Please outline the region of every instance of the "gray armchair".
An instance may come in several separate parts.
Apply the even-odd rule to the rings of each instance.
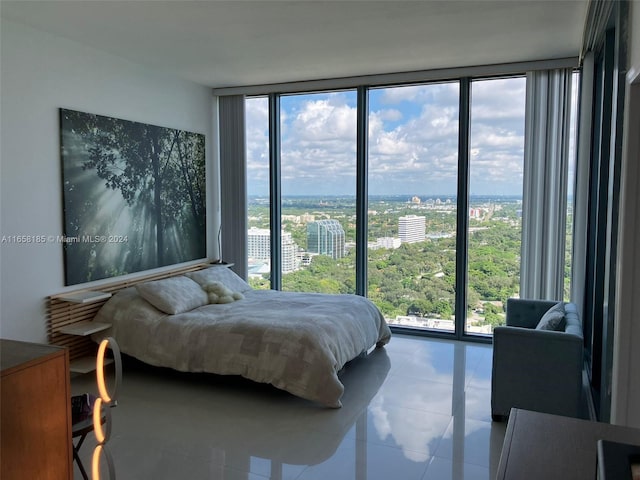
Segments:
[[[583,334],[582,325],[575,305],[571,303],[565,304],[565,316],[566,324],[563,331],[536,330],[536,326],[545,312],[558,302],[537,300],[509,299],[507,303],[506,327],[495,327],[493,334],[493,361],[491,401],[492,417],[496,422],[507,418],[512,407],[574,417],[584,417],[582,392],[583,344]]]

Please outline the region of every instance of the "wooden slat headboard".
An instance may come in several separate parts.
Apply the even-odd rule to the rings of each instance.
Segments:
[[[46,324],[49,344],[68,347],[71,361],[87,355],[95,355],[97,346],[89,337],[64,334],[59,329],[81,322],[93,320],[98,311],[108,299],[97,300],[90,303],[74,303],[60,299],[71,294],[92,291],[114,293],[125,288],[148,281],[171,277],[210,267],[212,263],[201,263],[152,274],[104,284],[95,287],[75,290],[49,296],[46,300]]]

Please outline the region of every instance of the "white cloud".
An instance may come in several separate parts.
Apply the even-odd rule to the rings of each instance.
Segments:
[[[248,193],[264,195],[268,194],[269,181],[269,142],[268,119],[268,98],[252,98],[247,100],[245,105],[246,127],[246,148]]]
[[[369,136],[369,194],[455,194],[457,185],[458,139],[458,83],[420,85],[372,90],[370,95]],[[356,130],[357,114],[354,91],[326,94],[282,96],[281,113],[283,194],[355,194],[356,144]],[[519,193],[521,189],[524,123],[525,78],[478,81],[472,83],[472,116],[471,161],[472,193]],[[247,153],[249,183],[266,182],[268,161],[267,100],[263,99],[247,110]]]
[[[445,190],[455,191],[457,163],[457,140],[458,116],[457,97],[451,95],[452,85],[431,85],[396,88],[383,92],[382,97],[388,102],[413,101],[413,105],[401,107],[414,115],[403,114],[404,123],[400,123],[389,129],[384,115],[375,110],[370,114],[369,151],[370,194],[390,193],[446,193]]]
[[[283,195],[300,194],[322,194],[343,193],[355,195],[356,155],[356,108],[349,105],[348,94],[339,93],[284,97],[281,104],[281,111],[285,113],[282,123],[281,174]]]
[[[457,82],[451,82],[435,85],[414,85],[384,88],[380,90],[382,94],[380,98],[381,103],[389,105],[403,103],[401,102],[422,103],[426,102],[433,103],[440,100],[447,103],[458,98],[459,87]]]
[[[396,122],[400,120],[404,117],[401,111],[397,109],[384,109],[377,112],[377,116],[384,121],[389,121]]]
[[[383,89],[383,93],[381,101],[386,104],[396,104],[402,102],[414,102],[422,95],[421,86],[414,85],[410,86],[393,88],[387,88]]]
[[[290,134],[295,136],[296,141],[306,141],[313,145],[322,142],[340,140],[344,141],[355,142],[357,113],[355,108],[352,108],[345,104],[339,104],[329,99],[306,101],[301,111],[291,118],[290,129]],[[283,101],[282,109],[287,108]]]
[[[518,78],[497,79],[473,81],[472,86],[472,92],[471,96],[472,106],[472,122],[477,121],[489,120],[493,123],[499,120],[504,119],[511,120],[523,118],[525,106],[526,80],[523,76]]]

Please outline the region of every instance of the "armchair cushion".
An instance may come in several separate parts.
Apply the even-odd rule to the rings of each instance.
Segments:
[[[565,310],[563,301],[551,307],[541,318],[535,329],[541,330],[564,331],[566,322],[565,317]]]
[[[516,298],[508,298],[506,309],[507,314],[506,319],[506,325],[512,327],[521,327],[534,329],[536,327],[544,313],[557,304],[557,301],[535,300],[528,300]]]

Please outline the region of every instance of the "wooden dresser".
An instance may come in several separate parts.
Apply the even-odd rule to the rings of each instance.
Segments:
[[[640,446],[640,429],[626,427],[518,409],[514,408],[510,414],[496,480],[580,480],[596,478],[597,456],[597,444],[600,439]]]
[[[5,480],[42,479],[60,480],[73,478],[71,431],[69,360],[68,350],[61,347],[0,339],[0,479]]]

